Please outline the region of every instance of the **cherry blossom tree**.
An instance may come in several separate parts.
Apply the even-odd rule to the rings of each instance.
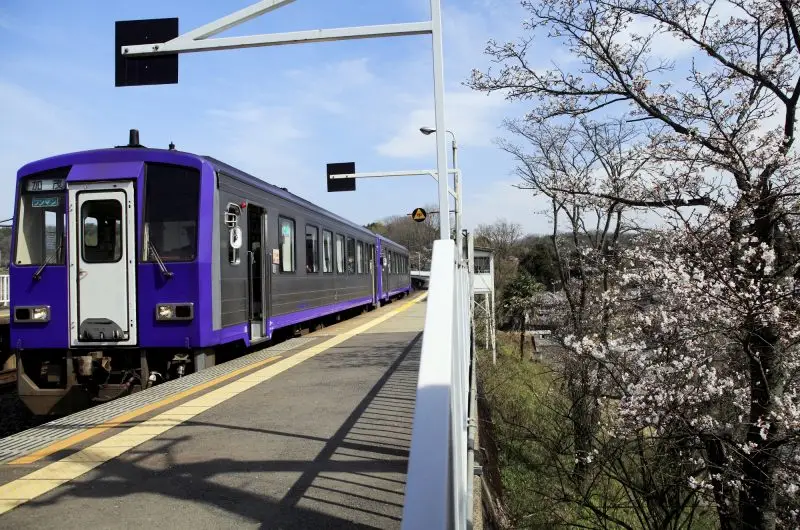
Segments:
[[[573,477],[581,490],[589,478],[587,471],[596,450],[594,446],[600,413],[599,398],[603,388],[598,372],[600,365],[595,358],[568,344],[574,337],[595,336],[605,339],[609,331],[611,315],[605,294],[611,288],[610,277],[617,265],[617,244],[623,229],[622,214],[627,205],[613,198],[621,193],[627,179],[634,177],[647,166],[648,158],[634,155],[637,132],[635,127],[622,121],[600,124],[582,120],[576,120],[564,126],[555,126],[540,122],[510,121],[506,124],[515,137],[524,140],[522,146],[506,140],[500,142],[501,147],[518,161],[517,172],[523,183],[519,186],[551,200],[553,229],[551,241],[563,295],[562,322],[553,335],[566,347],[556,361],[570,404],[566,420],[570,422],[573,441],[574,470]],[[561,229],[560,220],[565,221],[566,227]]]
[[[686,481],[716,504],[721,528],[772,528],[798,523],[798,435],[800,431],[798,294],[795,286],[800,270],[796,222],[800,184],[795,127],[800,87],[800,5],[792,0],[523,0],[531,18],[523,24],[527,35],[518,42],[490,43],[486,52],[502,66],[499,71],[474,72],[468,84],[479,91],[504,91],[509,99],[536,102],[525,118],[525,124],[566,123],[589,116],[618,117],[645,127],[648,140],[640,149],[652,168],[627,177],[618,188],[597,185],[596,176],[587,175],[589,185],[575,183],[571,190],[590,199],[663,211],[663,230],[630,255],[609,306],[637,301],[642,309],[630,318],[612,319],[607,335],[589,331],[573,336],[582,353],[601,361],[605,381],[624,382],[615,420],[608,425],[619,435],[644,431],[682,441],[682,455],[701,466]],[[575,62],[545,67],[530,51],[548,37],[561,43]],[[670,60],[667,51],[685,50],[679,60]]]

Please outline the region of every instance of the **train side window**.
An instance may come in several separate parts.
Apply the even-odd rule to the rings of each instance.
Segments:
[[[363,249],[363,242],[359,241],[358,240],[356,248],[356,258],[357,274],[363,274],[364,270],[363,263],[364,254]]]
[[[346,255],[347,269],[348,274],[355,274],[355,241],[352,237],[347,237]]]
[[[336,257],[337,273],[342,274],[344,273],[344,236],[336,233]]]
[[[318,240],[319,230],[317,227],[310,225],[306,225],[306,272],[319,272],[319,251]]]
[[[332,232],[327,230],[323,230],[323,273],[333,273],[333,249]]]
[[[282,217],[279,217],[280,232],[280,245],[279,249],[280,254],[281,272],[295,272],[295,224],[294,220]]]

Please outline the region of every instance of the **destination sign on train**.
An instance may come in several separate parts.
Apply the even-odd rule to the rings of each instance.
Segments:
[[[32,179],[27,181],[26,191],[46,191],[63,190],[65,187],[65,179]]]

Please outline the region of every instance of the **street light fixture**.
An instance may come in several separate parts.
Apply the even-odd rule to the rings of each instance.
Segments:
[[[455,229],[459,260],[463,258],[463,253],[462,222],[462,206],[461,183],[461,176],[458,169],[457,158],[457,144],[455,135],[451,130],[446,130],[452,137],[452,154],[454,174],[454,184],[456,199],[456,204]],[[427,136],[436,132],[435,128],[424,126],[419,129],[421,133]]]

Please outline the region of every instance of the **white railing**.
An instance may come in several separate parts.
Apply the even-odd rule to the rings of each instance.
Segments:
[[[4,307],[10,305],[10,288],[9,275],[0,275],[0,307]]]
[[[402,529],[427,530],[466,529],[472,517],[472,484],[473,474],[468,461],[468,434],[470,378],[470,287],[469,273],[463,262],[457,266],[455,247],[453,240],[438,240],[434,246],[417,389],[402,525]]]

